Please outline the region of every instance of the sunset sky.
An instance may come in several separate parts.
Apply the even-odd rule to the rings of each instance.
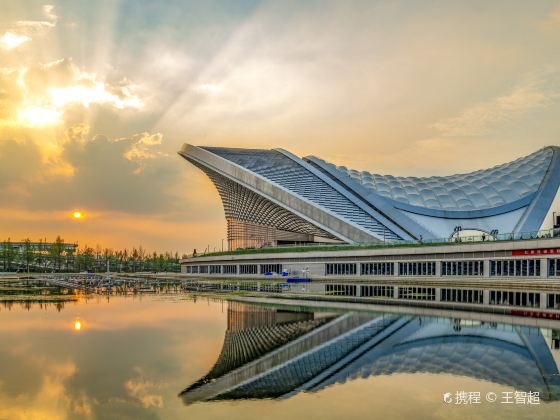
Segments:
[[[63,236],[67,242],[118,248],[142,245],[150,250],[189,252],[193,249],[220,248],[226,227],[219,196],[206,176],[176,154],[183,143],[237,147],[284,148],[300,156],[312,154],[348,167],[396,175],[441,175],[474,170],[509,161],[548,145],[558,145],[560,136],[560,1],[402,1],[126,1],[69,1],[51,2],[0,0],[0,240]],[[71,217],[75,210],[84,212],[81,220]]]

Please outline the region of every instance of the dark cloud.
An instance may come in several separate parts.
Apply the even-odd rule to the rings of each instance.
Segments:
[[[40,152],[37,146],[32,142],[28,141],[18,142],[11,139],[0,141],[0,191],[6,198],[15,195],[29,193],[33,183],[39,175],[42,162]]]
[[[68,133],[68,141],[64,143],[62,152],[56,162],[43,162],[39,146],[30,141],[18,142],[12,140],[0,141],[0,191],[7,194],[12,193],[13,201],[28,207],[37,206],[42,209],[64,210],[76,206],[94,210],[122,211],[132,213],[154,213],[172,210],[175,206],[175,192],[181,173],[176,156],[169,156],[156,150],[160,145],[162,135],[144,133],[135,135],[128,138],[112,139],[100,134],[87,139],[86,126],[73,126]],[[57,167],[67,167],[72,166],[74,172],[72,176],[61,175],[56,171]]]
[[[78,204],[90,208],[106,209],[136,213],[147,213],[168,210],[172,207],[174,198],[173,191],[179,175],[179,168],[171,163],[169,156],[159,155],[157,159],[148,158],[137,160],[129,160],[125,155],[143,139],[137,136],[115,140],[102,135],[97,135],[90,140],[84,141],[72,139],[64,147],[62,159],[72,165],[75,171],[74,176],[65,182],[63,191],[59,189],[52,183],[45,198],[58,197],[52,204],[57,203],[63,207],[74,206]]]

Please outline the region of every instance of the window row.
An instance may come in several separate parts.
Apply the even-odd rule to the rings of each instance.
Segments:
[[[260,272],[263,274],[274,274],[274,273],[278,274],[282,273],[282,264],[261,264],[260,267]]]
[[[326,263],[325,266],[325,275],[356,275],[356,264],[350,263]]]
[[[394,298],[394,286],[369,286],[361,285],[361,296],[366,297],[381,297]]]
[[[262,292],[277,293],[281,293],[282,291],[282,287],[277,283],[272,284],[266,283],[261,283],[260,287],[260,291]]]
[[[549,259],[548,265],[549,263],[548,274],[550,276],[560,276],[560,258],[552,258],[554,259]]]
[[[361,275],[394,275],[394,264],[390,262],[380,262],[376,263],[361,263]]]
[[[224,265],[223,264],[222,269],[223,274],[237,274],[237,265]]]
[[[483,276],[483,261],[480,260],[476,261],[441,261],[441,276]]]
[[[495,260],[490,261],[490,276],[497,276],[520,277],[534,276],[539,277],[541,273],[540,259],[517,259],[513,260]]]
[[[440,291],[440,301],[445,302],[467,303],[482,304],[483,302],[483,291],[481,290],[457,289],[443,288]]]
[[[326,295],[350,296],[356,296],[357,290],[357,285],[331,284],[326,284],[325,289]]]
[[[434,276],[436,273],[436,262],[399,262],[399,275],[404,276]]]
[[[540,307],[540,293],[536,292],[508,291],[490,290],[489,297],[489,304],[492,305],[518,306],[529,307]]]
[[[240,265],[239,266],[239,273],[242,274],[258,274],[258,265],[256,264],[242,264]]]
[[[222,274],[220,273],[227,274],[237,274],[237,265],[205,265],[201,266],[186,266],[186,274]]]
[[[398,299],[417,300],[423,300],[434,301],[436,296],[435,292],[435,288],[431,287],[419,287],[412,286],[408,287],[398,287]]]
[[[258,289],[258,284],[256,283],[252,283],[240,282],[239,286],[239,290],[252,291],[257,291]]]
[[[556,309],[560,309],[560,294],[554,293],[549,293],[547,296],[547,308]]]
[[[495,277],[541,277],[541,269],[548,270],[548,277],[560,277],[560,258],[548,259],[548,267],[541,268],[541,259],[523,259],[489,260],[489,275]],[[233,264],[215,265],[185,266],[186,274],[279,274],[283,272],[283,264],[242,264],[238,266]],[[472,261],[441,261],[440,276],[484,276],[484,263],[481,259]],[[398,276],[436,276],[436,261],[427,262],[398,262]],[[369,276],[393,276],[395,272],[395,264],[391,262],[360,263],[360,275]],[[357,275],[357,263],[326,263],[325,268],[325,275]]]

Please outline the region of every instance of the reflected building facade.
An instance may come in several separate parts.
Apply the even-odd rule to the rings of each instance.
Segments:
[[[496,323],[432,317],[366,313],[306,312],[294,312],[239,303],[229,303],[228,326],[219,358],[208,374],[188,387],[180,394],[186,404],[203,401],[228,400],[255,398],[288,398],[300,392],[317,392],[327,387],[356,379],[384,375],[425,373],[463,376],[487,381],[520,390],[539,392],[541,401],[560,400],[560,379],[558,365],[558,332],[552,329],[547,337],[539,328]]]

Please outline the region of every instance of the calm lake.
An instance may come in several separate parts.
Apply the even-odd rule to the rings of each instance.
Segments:
[[[522,326],[513,317],[509,323],[477,318],[466,319],[352,310],[350,304],[345,308],[275,305],[211,299],[204,296],[176,293],[117,296],[81,296],[72,300],[24,302],[9,295],[0,295],[0,419],[56,418],[269,419],[354,419],[369,418],[398,419],[523,418],[558,418],[560,406],[560,360],[558,331],[534,319]]]

